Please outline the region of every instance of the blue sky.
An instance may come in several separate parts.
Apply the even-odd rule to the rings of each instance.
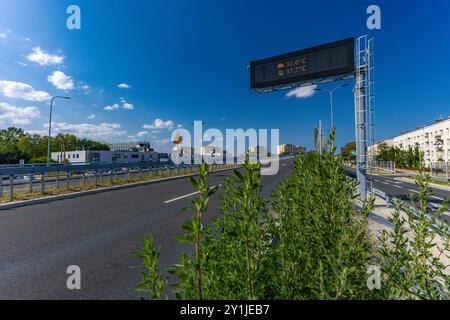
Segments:
[[[306,99],[286,98],[287,92],[260,94],[250,90],[247,65],[250,61],[349,37],[370,34],[375,37],[376,51],[375,88],[376,92],[375,135],[376,140],[392,137],[401,131],[434,121],[438,116],[450,116],[450,40],[450,3],[446,0],[420,1],[366,1],[362,0],[330,1],[212,1],[155,1],[107,1],[1,0],[0,5],[0,129],[14,125],[33,132],[43,132],[48,121],[47,96],[69,95],[73,100],[57,102],[54,111],[55,132],[72,133],[105,141],[149,140],[160,150],[168,150],[171,129],[180,125],[189,129],[194,120],[206,121],[205,128],[280,128],[280,141],[312,147],[312,128],[321,118],[329,126],[329,100],[326,94],[318,93]],[[335,93],[335,120],[338,146],[354,138],[354,110],[351,85]],[[382,30],[366,29],[366,7],[371,4],[379,4],[382,15]],[[66,27],[66,9],[72,3],[81,7],[82,29],[69,31]],[[130,88],[119,88],[118,84],[128,84]]]

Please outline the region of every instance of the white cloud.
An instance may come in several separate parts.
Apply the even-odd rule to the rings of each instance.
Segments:
[[[40,47],[36,47],[32,49],[32,53],[30,53],[27,57],[28,60],[39,64],[42,66],[52,65],[56,64],[60,64],[63,62],[64,58],[63,56],[49,54],[41,49]]]
[[[117,104],[113,104],[115,105],[108,105],[104,107],[104,110],[109,111],[114,111],[119,109],[119,105]]]
[[[317,85],[313,85],[311,86],[299,87],[289,91],[286,95],[286,97],[290,97],[294,96],[297,98],[302,98],[302,99],[311,97],[316,93],[315,89],[317,88]]]
[[[38,117],[41,114],[38,108],[33,106],[27,107],[19,107],[11,105],[7,103],[0,103],[0,123],[2,123],[6,120],[16,125],[27,125],[31,123],[31,119]]]
[[[95,119],[96,117],[96,115],[94,114],[92,114],[88,116],[87,119]]]
[[[72,77],[68,76],[62,72],[60,71],[55,71],[50,75],[48,77],[48,81],[54,85],[57,89],[66,90],[70,90],[74,89],[74,83]]]
[[[122,107],[127,110],[134,110],[134,105],[128,102],[122,97],[120,99],[121,104],[122,102]]]
[[[128,110],[134,110],[134,105],[128,102],[122,97],[120,97],[120,103],[122,108]],[[106,105],[108,106],[104,107],[104,110],[109,111],[115,111],[119,110],[120,106],[118,103],[116,103],[112,105]]]
[[[1,32],[3,33],[0,33],[0,39],[6,39],[7,38],[7,34],[5,32]]]
[[[161,130],[152,130],[151,133],[153,134],[157,134],[161,132]]]
[[[137,133],[137,136],[141,137],[144,136],[148,135],[148,131],[141,131]]]
[[[42,102],[51,99],[50,95],[46,92],[42,91],[36,91],[29,85],[21,82],[0,80],[0,93],[9,98],[21,99],[29,101],[38,101]]]
[[[131,89],[132,87],[131,85],[124,83],[119,84],[117,87],[123,89]]]
[[[129,110],[134,110],[134,105],[130,103],[125,102],[124,104],[123,102],[123,108]]]
[[[76,135],[78,137],[103,140],[104,139],[108,139],[125,136],[126,132],[127,131],[121,130],[121,125],[116,123],[102,123],[98,125],[90,124],[82,123],[84,124],[72,124],[64,122],[52,122],[52,130],[56,133],[67,133]],[[44,126],[48,128],[48,123]]]
[[[162,119],[156,118],[152,125],[146,124],[141,127],[144,129],[171,129],[174,127],[174,123],[172,120],[164,121]]]
[[[91,93],[92,91],[90,86],[86,84],[83,84],[83,82],[81,82],[81,90],[83,90],[86,95]]]

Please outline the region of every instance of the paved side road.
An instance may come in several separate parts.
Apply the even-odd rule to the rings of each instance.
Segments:
[[[392,196],[408,200],[408,195],[412,194],[417,196],[419,189],[416,184],[412,180],[411,182],[401,181],[397,179],[398,177],[394,175],[390,176],[384,175],[369,175],[369,178],[372,180],[374,188],[378,189]],[[446,198],[450,198],[450,190],[446,190],[438,188],[432,188],[433,192],[429,199],[429,203],[434,207],[439,207]],[[345,170],[349,176],[354,177],[356,176],[354,169],[346,167]]]
[[[174,241],[174,236],[180,235],[182,222],[189,217],[186,213],[180,212],[181,208],[188,206],[190,202],[190,196],[194,191],[188,178],[152,185],[148,185],[48,203],[8,210],[0,212],[0,299],[138,299],[141,295],[129,289],[136,286],[140,278],[140,260],[130,254],[139,247],[141,239],[148,235],[153,235],[161,249],[161,268],[164,270],[177,261],[179,254],[190,248],[184,245]],[[292,171],[293,160],[281,161],[278,176],[263,176],[263,194],[268,200],[270,191],[286,176]],[[69,265],[78,265],[81,269],[81,290],[68,290],[66,286],[67,275],[66,270]],[[218,195],[214,195],[210,203],[210,209],[206,215],[208,222],[219,212]],[[219,185],[231,172],[213,173],[208,181],[212,185]]]

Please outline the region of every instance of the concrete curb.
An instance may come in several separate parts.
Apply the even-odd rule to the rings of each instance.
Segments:
[[[450,191],[450,187],[439,185],[434,183],[430,183],[429,186],[435,188],[435,189],[439,189],[447,191]],[[413,180],[405,178],[395,178],[395,180],[396,180],[408,183],[415,184],[415,182]]]
[[[193,174],[164,178],[132,183],[108,187],[104,187],[90,190],[76,192],[52,196],[50,196],[34,199],[13,202],[4,204],[0,204],[0,211],[5,210],[37,204],[41,204],[55,201],[62,200],[70,199],[82,196],[102,193],[117,190],[127,189],[130,188],[169,181],[173,181],[187,178],[198,175],[197,173],[193,173]],[[222,169],[211,172],[213,173],[222,172],[240,168],[240,167]]]

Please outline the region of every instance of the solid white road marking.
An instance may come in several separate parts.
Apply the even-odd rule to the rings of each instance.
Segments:
[[[166,204],[180,200],[197,194],[200,192],[196,191],[198,192],[195,192],[188,194],[175,198],[165,201],[164,200],[164,204]],[[222,185],[220,184],[216,187],[220,187]]]
[[[445,199],[435,196],[431,195],[430,197],[434,199],[441,200],[442,201]]]
[[[198,194],[200,192],[196,191],[198,192],[195,192],[185,195],[169,200],[165,201],[164,204],[170,203],[185,198]]]

